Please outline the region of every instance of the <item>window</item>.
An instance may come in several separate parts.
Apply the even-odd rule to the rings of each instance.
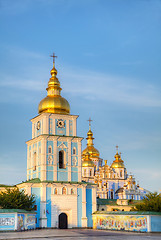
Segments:
[[[62,189],[62,194],[65,195],[66,195],[66,188],[64,186]]]
[[[112,200],[114,196],[113,195],[113,190],[111,190],[111,198]]]
[[[102,208],[101,211],[104,211],[104,208]]]
[[[77,154],[76,153],[76,148],[74,146],[73,151],[73,155]]]
[[[49,146],[48,151],[49,154],[53,153],[52,152],[52,148],[53,147]]]
[[[92,170],[90,168],[90,176],[92,176]]]
[[[54,194],[57,195],[57,188],[54,189]]]
[[[36,168],[36,152],[34,152],[33,161],[33,169],[35,172]]]
[[[71,190],[71,195],[73,195],[74,194],[74,190],[72,188]]]
[[[84,169],[84,176],[86,176],[86,169]]]
[[[61,169],[65,168],[64,161],[64,151],[62,150],[63,151],[59,151],[59,168]]]
[[[108,200],[108,191],[107,193],[107,196],[106,196]]]
[[[120,172],[120,177],[122,177],[122,169]]]

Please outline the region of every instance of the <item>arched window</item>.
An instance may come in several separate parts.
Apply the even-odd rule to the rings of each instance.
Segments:
[[[62,189],[62,194],[65,195],[66,195],[66,188],[64,186]]]
[[[71,195],[73,195],[74,194],[74,190],[72,188],[71,190]]]
[[[112,200],[114,196],[113,195],[113,190],[111,188],[111,198]]]
[[[52,152],[52,148],[53,147],[49,146],[48,151],[49,154],[53,153]]]
[[[76,148],[74,146],[73,151],[73,155],[77,154],[76,153]]]
[[[84,169],[84,176],[86,176],[86,169]]]
[[[33,169],[35,172],[36,168],[36,152],[34,152],[33,159]]]
[[[122,177],[122,170],[120,170],[120,177]]]
[[[63,151],[59,151],[59,167],[60,169],[65,168],[64,161],[64,151],[62,150]]]
[[[92,170],[90,168],[90,176],[92,176]]]
[[[54,194],[57,195],[58,191],[57,193],[57,188],[54,189]]]

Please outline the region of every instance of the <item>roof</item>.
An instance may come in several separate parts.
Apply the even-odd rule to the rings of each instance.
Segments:
[[[97,204],[100,205],[118,205],[116,203],[117,199],[102,199],[98,198],[97,200]]]
[[[18,185],[25,183],[60,183],[65,184],[63,183],[76,184],[81,184],[92,185],[96,185],[96,184],[88,182],[82,181],[83,182],[68,181],[42,181],[38,178],[35,178],[27,181],[25,181],[21,183],[17,184]]]
[[[0,213],[11,213],[15,212],[22,213],[35,213],[36,215],[36,212],[32,211],[28,211],[21,209],[0,209]]]
[[[107,211],[109,212],[103,211],[97,211],[92,214],[93,215],[161,215],[161,212],[152,212],[146,211],[148,212],[143,211],[145,212],[141,211],[134,211],[136,212],[132,211],[109,211],[111,212]]]
[[[122,193],[124,188],[122,187],[123,188],[119,188],[115,193],[117,194],[118,193]]]

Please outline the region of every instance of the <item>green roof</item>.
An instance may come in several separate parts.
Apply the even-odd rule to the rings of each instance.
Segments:
[[[0,213],[11,213],[15,212],[22,213],[37,213],[33,211],[28,211],[21,209],[0,209]]]
[[[98,214],[105,215],[161,215],[161,212],[152,212],[146,211],[148,212],[142,211],[109,211],[111,212],[107,211],[97,211],[92,214],[94,215],[100,215]]]
[[[97,200],[97,204],[100,205],[117,205],[116,202],[118,200],[114,199],[102,199],[98,198]]]
[[[11,187],[15,187],[15,185],[10,185],[0,184],[0,187],[6,187],[4,188]]]
[[[60,183],[64,184],[62,183],[76,184],[81,184],[92,185],[96,185],[96,184],[83,181],[82,182],[70,181],[42,181],[38,178],[35,178],[30,180],[17,184],[18,185],[24,183]]]

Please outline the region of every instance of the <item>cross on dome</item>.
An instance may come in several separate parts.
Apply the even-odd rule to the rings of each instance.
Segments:
[[[91,127],[91,123],[93,120],[92,121],[90,117],[89,120],[87,120],[89,123],[89,130]]]
[[[53,58],[53,65],[55,62],[55,58],[57,58],[57,56],[55,54],[54,52],[53,55],[51,55],[49,56]]]

